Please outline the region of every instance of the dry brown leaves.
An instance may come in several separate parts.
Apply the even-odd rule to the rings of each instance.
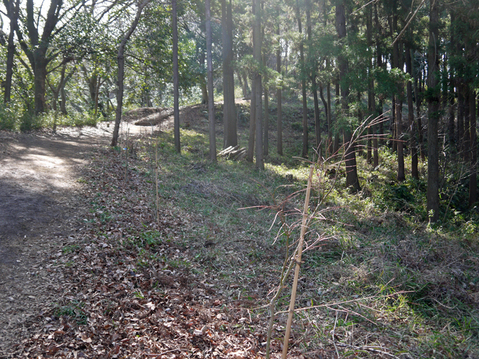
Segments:
[[[250,315],[249,311],[227,298],[222,297],[206,277],[188,271],[189,252],[179,244],[187,219],[176,218],[172,211],[164,208],[160,211],[160,222],[156,223],[152,189],[141,169],[136,167],[133,158],[126,167],[124,155],[109,149],[98,151],[83,177],[87,183],[84,190],[84,201],[91,204],[90,214],[76,233],[65,240],[63,253],[52,255],[52,260],[64,274],[63,293],[50,311],[39,316],[33,325],[34,335],[16,346],[14,357],[40,358],[264,358],[265,329],[263,320]],[[272,357],[278,357],[281,349],[280,341],[274,341]],[[302,357],[296,348],[289,357]]]

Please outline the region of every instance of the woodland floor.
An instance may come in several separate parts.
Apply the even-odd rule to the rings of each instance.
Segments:
[[[119,146],[111,149],[112,123],[101,123],[97,127],[65,128],[22,134],[0,131],[0,358],[265,358],[269,311],[267,305],[277,289],[288,241],[278,236],[280,224],[274,222],[278,199],[291,220],[291,238],[297,238],[298,226],[293,227],[303,205],[301,196],[290,196],[303,190],[308,167],[270,153],[267,171],[257,172],[250,163],[220,159],[216,165],[209,161],[207,142],[208,124],[205,106],[196,105],[181,109],[182,155],[174,151],[171,112],[167,109],[137,109],[124,117]],[[395,173],[385,151],[381,168],[369,174],[367,164],[363,163],[363,192],[354,196],[339,185],[321,213],[325,218],[312,224],[308,242],[319,234],[324,243],[313,245],[303,254],[296,304],[304,309],[296,312],[287,358],[393,358],[408,359],[431,358],[479,359],[479,245],[476,229],[448,233],[426,228],[427,224],[407,217],[407,212],[390,210],[384,188]],[[291,284],[287,282],[277,304],[271,344],[271,358],[280,358]],[[300,141],[302,135],[296,122],[300,109],[291,106],[288,117],[292,123],[285,127],[284,146],[291,148]],[[238,114],[239,144],[247,145],[247,104],[242,103]],[[217,139],[224,134],[217,106]],[[329,173],[323,188],[337,180]]]
[[[244,330],[249,326],[260,324],[246,309],[254,299],[234,301],[203,275],[195,274],[171,263],[185,263],[189,257],[188,249],[176,246],[173,241],[158,243],[154,237],[159,234],[175,237],[180,229],[184,230],[188,218],[178,218],[166,209],[158,212],[160,220],[156,222],[143,175],[123,166],[121,149],[117,156],[108,146],[112,130],[112,124],[103,123],[94,128],[61,128],[55,133],[48,130],[26,134],[0,131],[0,358],[45,358],[50,357],[73,358],[188,358],[192,357],[245,358],[264,357],[265,330]],[[155,266],[136,270],[142,255],[120,244],[122,237],[136,238],[167,260]],[[140,136],[167,128],[170,120],[166,118],[154,127],[133,126],[131,121],[122,128],[122,137]],[[273,351],[279,353],[280,345],[273,343]],[[122,214],[115,214],[115,207],[122,207]],[[232,292],[239,287],[230,284]]]
[[[94,128],[61,128],[56,133],[46,131],[24,134],[1,131],[0,137],[0,357],[10,357],[12,346],[20,343],[21,339],[30,335],[33,324],[42,318],[63,293],[63,288],[66,279],[54,264],[56,259],[61,256],[63,246],[72,240],[71,236],[82,230],[80,218],[87,210],[88,206],[82,193],[82,187],[78,181],[94,150],[108,144],[111,134],[110,124],[102,124]]]

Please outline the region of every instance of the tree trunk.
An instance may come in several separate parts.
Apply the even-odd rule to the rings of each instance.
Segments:
[[[49,61],[46,59],[45,54],[41,46],[34,50],[34,88],[35,110],[35,114],[40,114],[46,112],[46,99],[45,101],[46,88],[47,66]]]
[[[405,179],[404,153],[404,144],[402,138],[402,103],[400,100],[396,105],[396,122],[397,144],[398,166],[398,170],[397,177],[398,181],[404,181]]]
[[[476,95],[475,91],[471,89],[470,98],[471,129],[470,144],[471,153],[470,158],[470,169],[471,173],[469,179],[469,207],[472,208],[477,200],[477,160],[476,135],[476,123],[477,119],[476,112]]]
[[[310,73],[311,83],[311,89],[313,93],[314,112],[315,126],[315,130],[316,150],[319,156],[321,156],[321,152],[320,148],[321,142],[321,122],[319,112],[318,86],[317,84],[316,73],[317,63],[316,59],[311,59],[311,58],[307,61],[314,63],[312,73]],[[308,41],[308,46],[312,46],[312,28],[311,17],[312,5],[310,0],[306,0],[307,31]]]
[[[12,0],[3,2],[7,10],[7,14],[10,21],[10,30],[7,45],[6,77],[5,83],[4,102],[5,104],[11,101],[11,96],[12,82],[15,48],[14,35],[18,25],[18,21],[20,0],[15,0],[15,4]]]
[[[301,78],[302,96],[302,116],[303,138],[302,157],[307,159],[308,155],[308,127],[307,108],[306,85],[305,63],[304,54],[304,44],[302,30],[302,25],[299,4],[298,0],[296,0],[296,15],[298,24],[298,28],[300,36],[300,42],[299,46],[300,54]]]
[[[428,174],[427,189],[427,208],[430,219],[433,223],[437,221],[439,217],[439,163],[438,159],[439,155],[438,136],[439,110],[439,91],[438,66],[439,58],[438,54],[439,42],[439,14],[438,1],[432,1],[430,7],[429,32],[428,55],[428,88],[430,92],[428,95]]]
[[[372,34],[372,19],[373,11],[372,6],[369,6],[367,10],[366,29],[366,36],[369,53],[368,60],[368,116],[374,116],[375,100],[374,88],[373,71],[373,53],[372,49],[373,45]],[[374,132],[374,127],[369,125],[368,128],[367,153],[367,163],[371,165],[372,159],[372,139]]]
[[[419,154],[421,161],[425,162],[425,152],[423,148],[423,142],[424,144],[423,135],[423,129],[421,115],[422,92],[420,86],[419,81],[420,83],[419,74],[414,79],[414,89],[416,101],[416,107],[417,127],[418,141],[417,146]],[[417,71],[412,71],[415,72]]]
[[[65,87],[63,86],[60,92],[61,99],[60,106],[60,110],[63,115],[67,115],[68,113],[66,107],[66,94]]]
[[[47,66],[52,59],[51,57],[47,57],[48,49],[50,43],[53,39],[55,28],[60,18],[60,13],[63,4],[63,0],[51,0],[49,8],[43,23],[43,31],[41,35],[39,34],[38,23],[35,19],[34,8],[34,0],[27,0],[26,5],[26,21],[25,26],[29,41],[25,41],[23,34],[17,25],[16,31],[19,42],[30,63],[34,73],[34,81],[35,113],[38,114],[45,112],[46,108],[45,96],[46,86]]]
[[[178,153],[181,153],[180,134],[179,102],[179,79],[178,56],[178,37],[177,14],[177,0],[172,0],[172,20],[173,54],[173,74],[174,106],[173,110],[174,114],[174,136],[175,148]]]
[[[232,15],[232,9],[231,0],[222,0],[222,23],[223,31],[222,35],[223,49],[223,86],[224,98],[223,113],[224,135],[224,148],[237,145],[237,127],[235,102],[234,85],[233,58]]]
[[[252,94],[250,106],[250,114],[249,131],[248,146],[247,157],[246,157],[249,162],[253,162],[254,156],[255,145],[256,129],[256,90],[257,92],[256,85],[253,78],[252,85]]]
[[[208,86],[207,73],[206,56],[205,50],[201,45],[197,45],[197,50],[199,53],[198,60],[199,58],[199,66],[201,70],[199,78],[199,82],[201,90],[202,96],[202,104],[207,106],[208,102]],[[200,30],[205,34],[205,38],[207,37],[206,30],[206,20],[203,16],[202,10],[199,11],[200,17]],[[206,15],[206,8],[205,12]],[[206,7],[206,3],[205,6]]]
[[[457,122],[457,134],[456,143],[458,144],[457,148],[459,153],[463,153],[464,126],[465,108],[464,87],[465,87],[464,83],[461,78],[458,84],[458,91]]]
[[[251,91],[248,84],[248,76],[246,72],[245,71],[242,73],[244,86],[245,97],[247,97],[251,95]]]
[[[333,148],[332,122],[331,103],[331,83],[329,82],[328,81],[326,90],[327,92],[327,109],[328,107],[327,114],[328,134],[328,150],[330,156],[334,153]],[[328,65],[328,61],[327,61],[327,67]]]
[[[127,31],[123,37],[118,49],[117,62],[118,60],[118,81],[117,104],[115,122],[111,145],[112,147],[117,146],[119,134],[119,129],[121,120],[122,110],[122,106],[124,91],[124,61],[125,63],[124,54],[126,45],[129,39],[135,30],[137,26],[140,19],[143,8],[148,4],[150,0],[143,0],[142,4],[139,4],[135,18]]]
[[[206,37],[207,59],[207,68],[208,90],[209,94],[208,99],[208,109],[209,131],[209,145],[210,159],[213,163],[217,161],[216,150],[215,116],[214,111],[214,98],[213,77],[212,54],[212,38],[211,19],[210,4],[210,0],[205,0],[206,24]]]
[[[412,85],[411,81],[407,81],[407,91],[408,113],[408,124],[410,135],[411,164],[411,169],[412,177],[419,180],[418,163],[418,156],[416,136],[416,124],[414,119],[413,96],[412,89]],[[412,77],[412,68],[411,49],[406,45],[406,69],[408,74]]]
[[[344,131],[344,135],[346,150],[345,156],[346,172],[346,186],[350,188],[352,192],[356,192],[360,190],[360,187],[357,173],[356,156],[355,150],[356,146],[353,141],[351,128],[348,126]],[[336,29],[340,40],[346,38],[346,27],[345,4],[345,0],[338,0],[336,6]],[[349,108],[348,100],[349,92],[349,87],[346,81],[341,81],[341,108],[344,116],[348,116]],[[348,65],[346,57],[343,55],[339,55],[338,60],[341,80],[345,79],[348,71]]]
[[[464,138],[462,139],[462,143],[464,147],[463,154],[464,159],[467,163],[470,159],[470,150],[471,152],[470,143],[470,134],[471,136],[470,130],[471,124],[470,101],[470,93],[469,84],[466,84],[464,87],[465,92],[464,93],[464,131]]]
[[[263,156],[267,156],[269,151],[268,146],[269,148],[269,91],[268,87],[264,87],[264,139],[263,143],[264,147]]]
[[[264,170],[263,149],[263,144],[262,142],[263,138],[262,134],[263,130],[262,125],[262,78],[259,66],[262,62],[261,49],[262,45],[261,20],[261,13],[260,0],[253,0],[254,25],[253,32],[253,55],[255,62],[258,66],[258,67],[254,75],[255,95],[255,109],[256,135],[256,168],[260,170]]]
[[[447,91],[449,108],[448,109],[448,141],[454,148],[455,142],[455,112],[454,108],[455,102],[455,89],[456,85],[454,65],[449,67],[448,76],[449,74],[448,83],[449,85]],[[456,44],[456,40],[455,33],[454,29],[451,29],[450,44]],[[450,18],[451,24],[455,24],[455,12],[451,10]]]
[[[276,94],[277,98],[277,153],[282,156],[283,154],[283,140],[282,117],[282,83],[277,88]],[[277,72],[281,75],[281,62],[282,50],[280,46],[280,22],[278,21],[277,33],[278,37],[278,42],[276,56],[276,68]],[[278,11],[278,19],[279,17],[279,9]]]

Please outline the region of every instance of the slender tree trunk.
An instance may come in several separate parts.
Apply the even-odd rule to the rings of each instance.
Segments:
[[[326,90],[327,94],[327,103],[328,109],[327,114],[328,134],[328,147],[329,155],[332,155],[334,152],[333,140],[332,121],[332,115],[331,110],[332,112],[331,101],[331,83],[329,82],[328,81]]]
[[[242,73],[244,86],[246,95],[244,96],[247,97],[251,94],[251,91],[248,84],[248,77],[246,73],[247,72],[244,72]]]
[[[405,179],[404,153],[404,145],[401,134],[402,134],[402,103],[400,100],[396,105],[396,130],[398,138],[397,144],[398,164],[398,170],[397,177],[398,181],[404,181]]]
[[[352,131],[349,127],[344,130],[344,137],[346,149],[345,157],[346,171],[346,186],[350,188],[352,192],[356,192],[360,190],[360,186],[357,173],[356,156],[356,146],[352,137]],[[346,37],[345,0],[338,0],[336,4],[336,29],[340,40]],[[348,99],[349,93],[349,87],[345,81],[342,81],[341,86],[341,107],[344,116],[347,116],[349,111]],[[347,59],[341,54],[338,59],[340,72],[340,78],[341,80],[345,79],[348,71],[348,66]]]
[[[207,58],[207,75],[208,93],[209,91],[208,100],[208,109],[209,131],[209,145],[210,159],[213,163],[217,161],[216,150],[216,136],[215,125],[214,102],[213,74],[212,57],[212,36],[211,21],[210,4],[210,0],[205,0],[206,24],[206,36]]]
[[[282,156],[283,154],[283,140],[282,117],[282,83],[277,88],[277,148],[277,153]],[[282,52],[280,40],[280,22],[278,21],[277,33],[278,37],[278,42],[276,56],[276,68],[277,72],[281,75],[281,62]],[[279,9],[278,11],[278,19],[279,17]]]
[[[419,73],[414,80],[414,89],[416,101],[416,108],[417,126],[418,142],[417,146],[421,160],[421,161],[425,162],[425,152],[423,148],[424,141],[423,138],[423,130],[421,114],[422,94],[420,83]]]
[[[255,145],[256,129],[256,90],[257,92],[256,85],[253,78],[252,85],[252,94],[250,106],[250,114],[249,131],[248,146],[247,157],[246,157],[249,162],[253,162],[254,156]]]
[[[448,82],[449,86],[447,91],[449,108],[448,109],[448,140],[450,144],[454,147],[455,143],[455,111],[454,107],[455,103],[455,88],[456,84],[455,77],[455,71],[453,66],[450,66],[448,73],[449,77]],[[451,44],[456,44],[455,31],[451,28],[451,35],[450,40]],[[451,10],[451,24],[455,24],[455,12]]]
[[[248,94],[248,90],[244,83],[243,78],[240,71],[238,70],[237,69],[236,74],[237,78],[239,83],[242,90],[242,94],[244,99],[246,99]]]
[[[462,155],[463,150],[464,150],[463,146],[464,132],[465,105],[464,91],[465,85],[461,78],[458,85],[458,95],[457,118],[457,135],[456,140],[458,152]]]
[[[178,153],[181,153],[180,134],[179,102],[179,80],[178,57],[178,37],[177,14],[177,0],[172,0],[172,14],[173,56],[173,73],[174,107],[173,109],[174,113],[174,134],[175,148]]]
[[[372,6],[368,6],[367,12],[366,27],[366,36],[368,48],[368,109],[368,116],[374,116],[374,107],[375,97],[374,90],[373,67],[373,53],[372,49],[373,45],[372,34],[372,23],[373,17]],[[372,139],[374,132],[374,127],[369,125],[368,128],[367,153],[367,163],[371,165],[372,159]]]
[[[308,143],[308,121],[307,108],[306,85],[305,63],[304,54],[304,45],[302,29],[302,25],[300,9],[298,0],[296,0],[296,15],[298,24],[298,28],[300,36],[300,42],[299,46],[300,54],[301,78],[302,96],[302,116],[303,138],[302,157],[307,159],[309,146]]]
[[[464,103],[464,137],[462,141],[464,149],[463,152],[464,160],[469,162],[470,158],[470,130],[471,124],[470,101],[470,93],[469,84],[466,84],[464,88],[465,92]]]
[[[262,125],[262,76],[259,67],[254,75],[255,91],[255,111],[256,133],[256,168],[260,170],[264,170],[262,134],[263,130]],[[253,56],[257,65],[261,64],[262,60],[261,50],[262,46],[261,17],[261,11],[260,0],[253,0],[254,25],[253,34]]]
[[[118,142],[120,122],[121,122],[122,109],[124,90],[124,61],[125,63],[124,54],[126,45],[129,39],[135,30],[137,26],[144,8],[149,2],[151,0],[143,0],[143,2],[139,4],[135,18],[127,31],[123,37],[119,45],[117,58],[118,64],[118,81],[117,104],[115,122],[111,145],[112,147],[116,146]]]
[[[222,37],[223,43],[223,81],[224,101],[223,112],[224,134],[224,148],[237,145],[237,127],[235,101],[234,86],[233,55],[233,39],[232,32],[233,28],[232,21],[232,9],[231,0],[222,0],[222,19],[223,33]]]
[[[312,85],[313,99],[314,107],[315,129],[316,149],[319,156],[321,153],[321,121],[319,111],[319,110],[318,87],[316,82],[316,78],[314,75],[311,80],[312,80]]]
[[[391,119],[392,140],[393,138],[392,145],[393,151],[396,152],[398,145],[398,141],[400,137],[400,133],[398,133],[399,128],[397,116],[397,107],[399,100],[399,94],[400,90],[398,87],[392,98],[391,114],[392,121]],[[393,6],[394,12],[392,16],[391,27],[391,34],[393,37],[396,36],[397,28],[398,17],[397,8],[397,0],[393,0]],[[392,68],[399,68],[399,41],[395,41],[393,45]],[[398,168],[402,166],[398,163]],[[398,157],[398,161],[399,163],[399,155]]]
[[[439,112],[439,85],[438,72],[439,68],[438,64],[439,60],[438,52],[439,44],[439,10],[438,1],[432,1],[430,7],[429,33],[428,56],[428,88],[430,92],[428,95],[428,170],[427,193],[427,208],[431,222],[436,222],[439,217],[439,163],[438,159],[439,155],[438,134]]]
[[[201,69],[199,77],[199,84],[201,89],[202,97],[202,104],[207,106],[208,102],[208,86],[206,56],[206,52],[207,50],[197,43],[197,56],[199,63],[199,68]],[[199,27],[201,32],[205,34],[205,38],[207,37],[206,30],[206,20],[203,15],[203,11],[199,10],[199,15],[200,23]],[[205,1],[205,11],[204,13],[206,17],[206,0]],[[199,8],[201,9],[201,4]]]
[[[18,21],[20,0],[15,0],[15,4],[12,0],[8,1],[3,1],[7,9],[7,13],[10,20],[10,30],[7,45],[6,77],[5,81],[4,104],[10,102],[11,96],[14,58],[15,50],[14,35],[18,25]]]
[[[326,144],[324,147],[324,151],[325,151],[327,157],[330,152],[330,147],[329,149],[330,144],[329,139],[329,127],[328,120],[329,116],[328,107],[328,103],[324,96],[324,91],[323,86],[320,82],[319,85],[319,92],[322,103],[324,108],[326,120],[328,125],[328,135],[327,139]],[[320,157],[326,157],[321,153],[320,149],[316,149],[318,150],[318,154]],[[321,131],[319,131],[320,140],[321,142]],[[320,141],[317,145],[319,146]],[[318,114],[319,112],[319,107],[318,109]]]
[[[374,3],[374,12],[375,34],[376,56],[376,64],[377,68],[383,68],[383,64],[381,48],[381,38],[382,28],[381,24],[379,20],[378,9],[377,3]],[[380,136],[379,140],[376,135],[375,138],[376,143],[375,147],[376,151],[374,153],[374,166],[377,167],[379,161],[378,147],[384,145],[384,121],[381,120],[378,126],[378,131]],[[380,96],[378,103],[378,110],[377,115],[383,117],[383,100]]]
[[[416,125],[414,117],[413,96],[412,89],[412,85],[411,81],[407,81],[407,91],[408,113],[408,124],[410,135],[411,164],[411,169],[412,177],[419,180],[418,163],[418,156],[416,136]],[[406,69],[408,74],[412,77],[412,67],[411,50],[408,45],[406,48]]]
[[[476,112],[476,95],[475,91],[471,89],[470,100],[471,127],[470,145],[471,153],[470,157],[471,161],[470,169],[471,173],[469,179],[469,207],[472,208],[477,200],[477,158],[478,160],[477,152],[476,123],[477,119]]]
[[[269,151],[268,146],[269,148],[269,91],[268,87],[264,87],[264,139],[263,143],[264,147],[263,156],[267,156]]]
[[[66,95],[65,86],[63,86],[60,92],[61,100],[60,106],[60,110],[63,115],[67,115],[68,113],[67,109],[66,108],[66,99],[67,101]]]
[[[312,73],[309,74],[311,79],[311,89],[313,94],[314,112],[315,126],[315,130],[316,150],[319,156],[321,156],[320,143],[321,145],[321,122],[319,113],[319,109],[318,88],[316,76],[316,67],[317,69],[316,59],[312,58],[307,61],[314,64]],[[311,17],[312,5],[310,0],[306,0],[306,5],[307,30],[308,42],[308,46],[312,46],[312,28]]]

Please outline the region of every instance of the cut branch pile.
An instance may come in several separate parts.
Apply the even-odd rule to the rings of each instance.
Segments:
[[[246,155],[246,148],[242,147],[243,148],[239,148],[239,145],[235,146],[230,146],[223,150],[219,152],[219,156],[228,159],[235,160],[239,160],[243,159]]]

